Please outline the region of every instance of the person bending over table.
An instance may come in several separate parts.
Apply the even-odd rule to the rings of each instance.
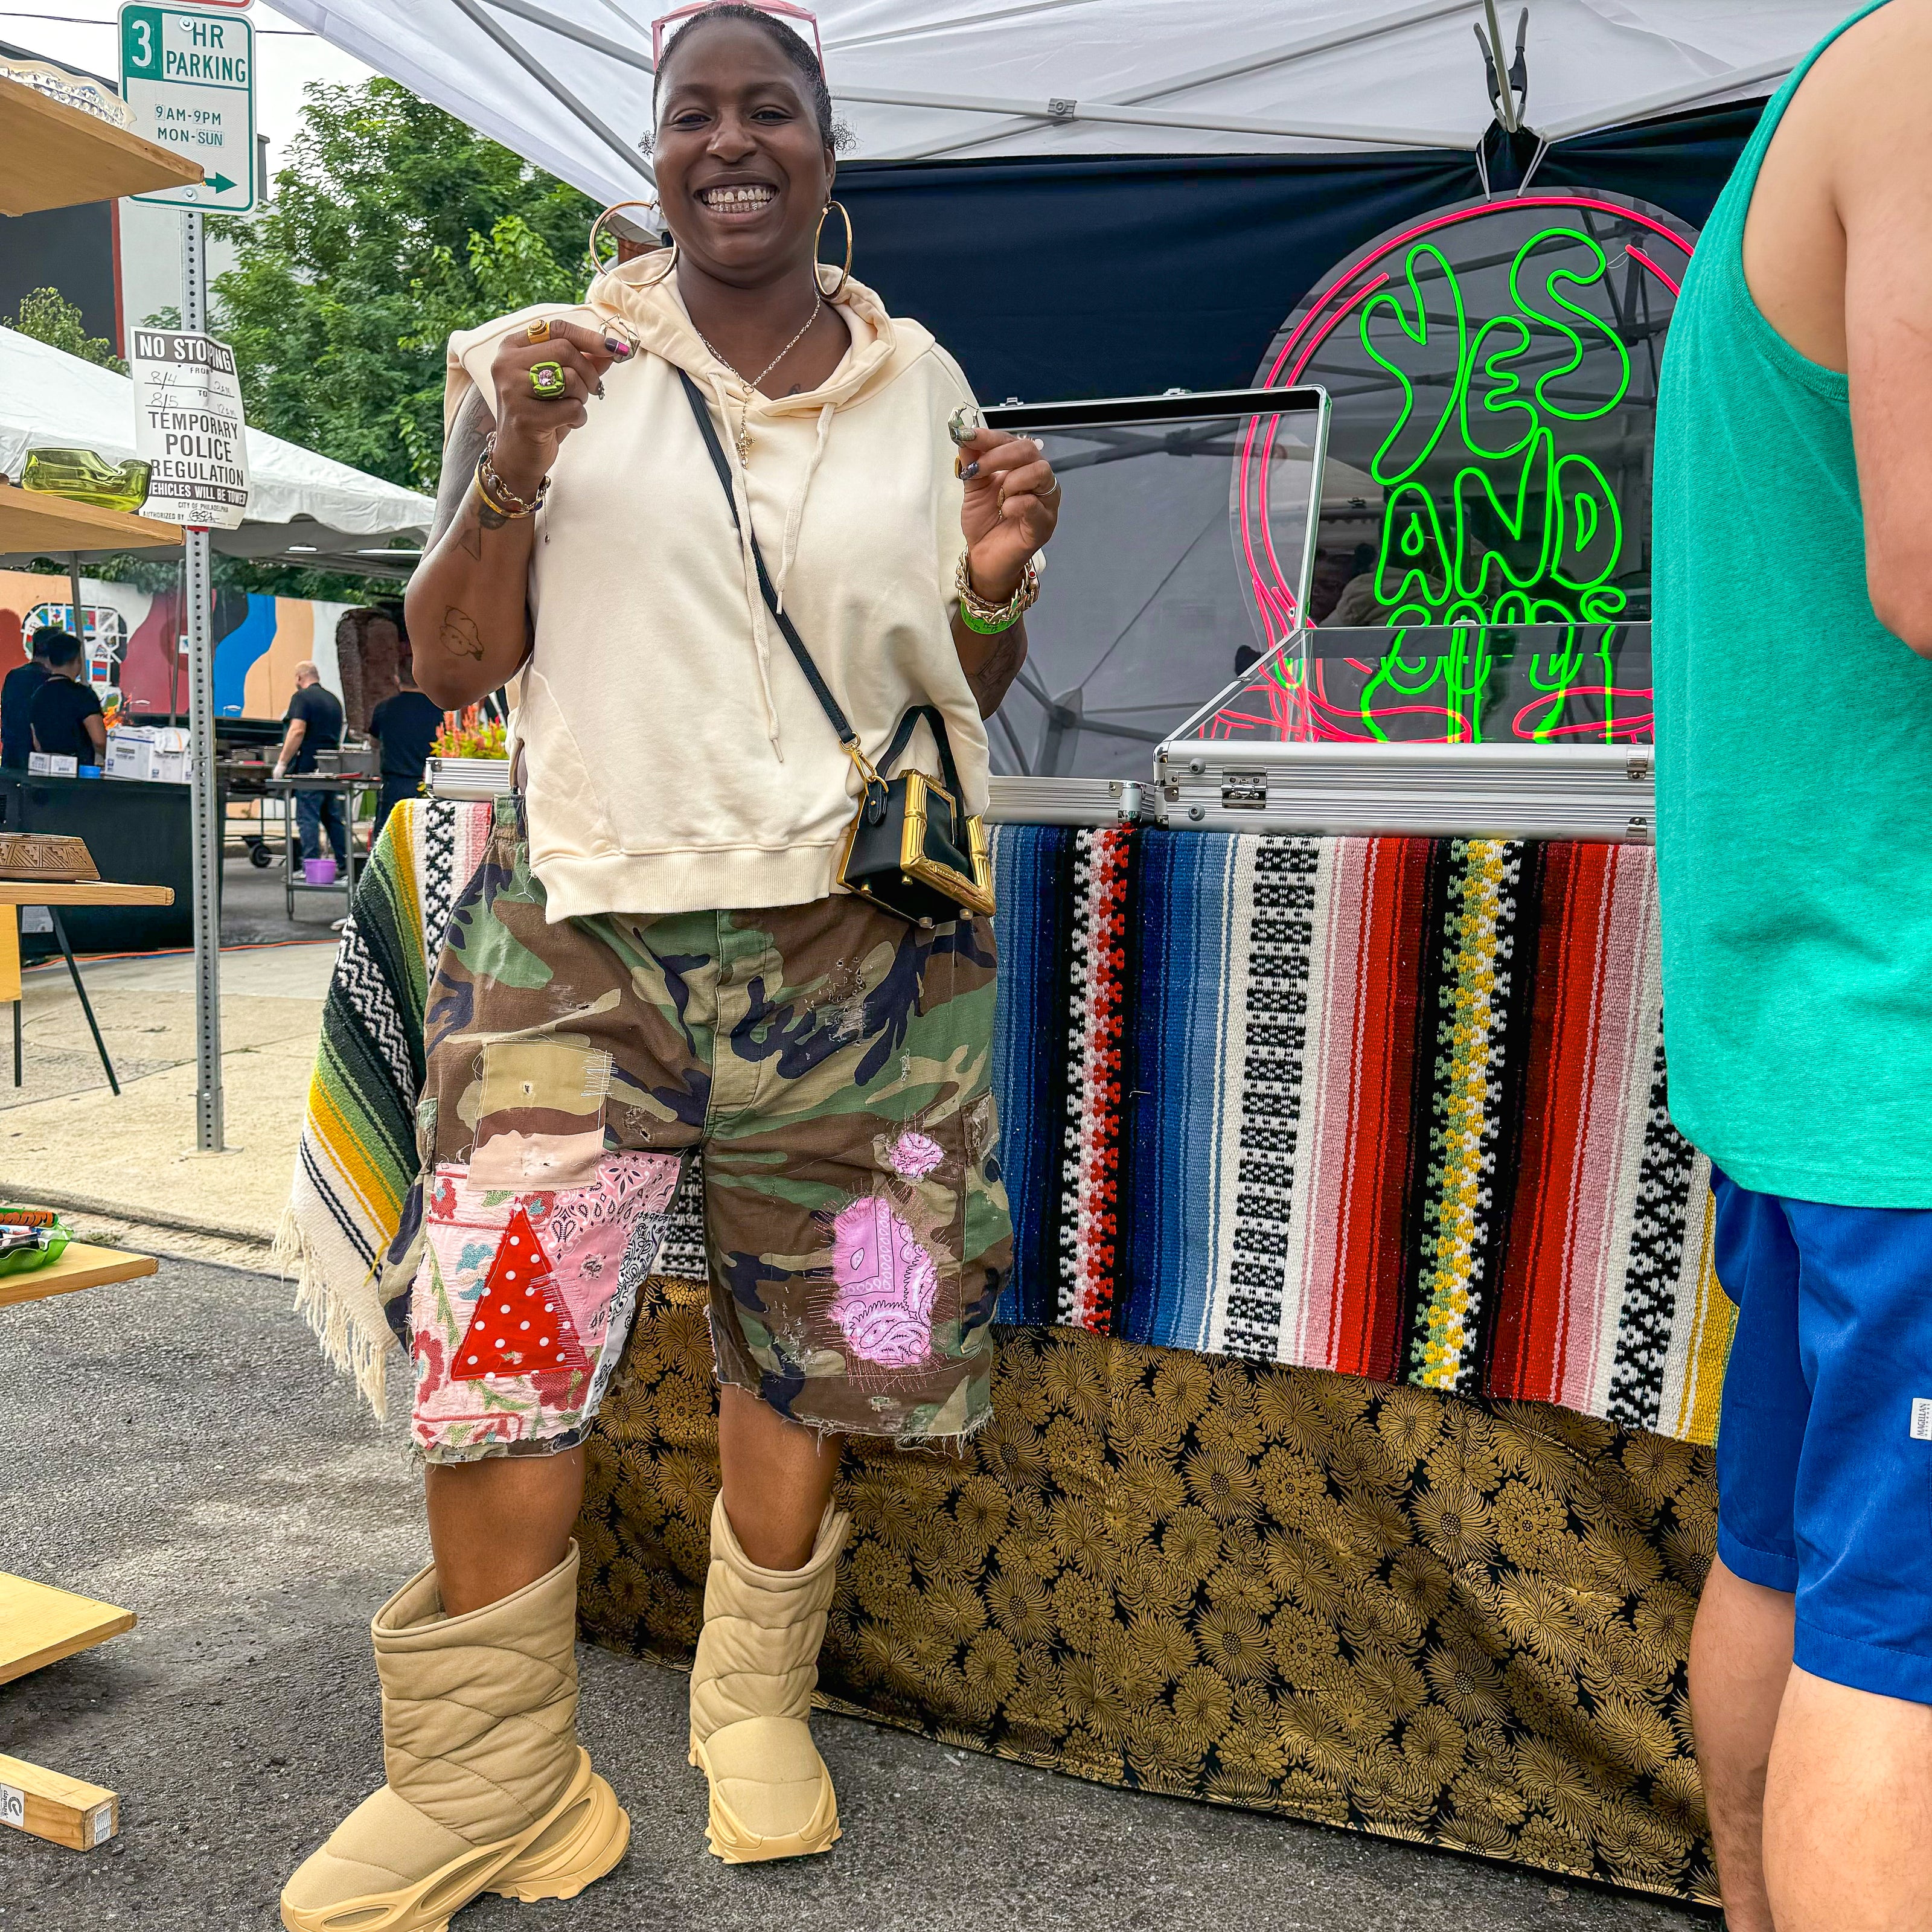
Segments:
[[[1804,62],[1767,108],[1697,242],[1662,364],[1654,491],[1658,836],[1670,1109],[1678,1127],[1714,1162],[1715,1274],[1738,1306],[1717,1442],[1718,1547],[1691,1636],[1689,1689],[1727,1925],[1738,1932],[1910,1932],[1932,1926],[1932,9],[1899,4],[1863,10]],[[1802,587],[1802,624],[1765,592],[1777,584]]]
[[[272,772],[277,779],[315,771],[318,752],[340,747],[344,716],[340,700],[321,683],[316,664],[306,660],[295,668],[296,688],[284,716],[285,736]],[[342,796],[329,790],[298,790],[295,793],[300,854],[304,860],[321,857],[323,830],[338,867],[346,866],[346,826]]]
[[[686,1736],[664,1740],[710,1780],[710,1847],[727,1862],[826,1852],[839,1833],[836,1797],[806,1720],[846,1522],[831,1500],[844,1436],[956,1444],[988,1416],[993,1310],[1012,1253],[988,1074],[995,961],[992,919],[963,904],[923,926],[838,886],[842,849],[904,720],[930,706],[891,769],[956,770],[968,810],[986,804],[985,727],[1024,656],[1022,623],[1060,493],[1038,444],[975,428],[966,381],[926,332],[815,257],[838,136],[814,49],[774,16],[728,4],[688,15],[657,65],[654,167],[673,243],[602,274],[579,309],[529,309],[452,338],[437,530],[407,595],[416,678],[439,705],[460,707],[521,674],[512,748],[519,790],[499,802],[486,858],[458,903],[429,994],[419,1176],[379,1286],[415,1364],[412,1433],[425,1460],[432,1562],[376,1613],[390,1778],[292,1878],[283,1900],[288,1927],[430,1927],[479,1891],[569,1897],[622,1856],[628,1821],[576,1744],[573,1644],[584,1440],[616,1369],[682,1165],[704,1146],[722,1477]],[[856,736],[848,756],[826,699]]]
[[[434,740],[443,723],[444,711],[416,686],[411,659],[404,656],[398,660],[398,692],[377,704],[371,714],[368,733],[379,743],[382,784],[379,814],[376,830],[379,836],[395,805],[418,794]]]
[[[98,766],[104,761],[106,734],[99,698],[90,685],[81,682],[85,664],[81,641],[70,633],[61,632],[49,645],[44,662],[50,674],[32,693],[29,713],[33,748],[44,753],[75,758],[78,765]]]

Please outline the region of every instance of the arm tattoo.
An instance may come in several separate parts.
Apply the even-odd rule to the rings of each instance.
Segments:
[[[999,708],[1027,656],[1024,629],[1017,623],[994,640],[991,652],[977,670],[968,674],[968,682],[978,704],[982,718],[991,717]]]
[[[438,641],[452,655],[481,662],[484,654],[484,646],[475,623],[468,614],[452,606],[446,609]]]
[[[472,389],[461,407],[445,447],[435,515],[428,548],[434,548],[468,501],[474,500],[470,486],[483,448],[494,426],[491,414],[480,392]],[[480,536],[466,531],[459,542],[473,556],[480,555]]]

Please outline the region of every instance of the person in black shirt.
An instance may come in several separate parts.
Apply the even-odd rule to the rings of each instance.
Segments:
[[[77,765],[100,766],[105,759],[106,728],[98,698],[91,686],[80,682],[84,664],[80,640],[64,632],[49,647],[45,662],[50,674],[33,693],[29,715],[33,749],[51,754],[75,758]]]
[[[398,662],[400,692],[377,704],[371,715],[368,730],[380,744],[382,785],[377,832],[386,823],[394,804],[418,794],[434,741],[442,725],[444,713],[415,685],[411,660],[404,657]]]
[[[8,673],[0,687],[0,766],[25,770],[32,748],[31,710],[34,695],[51,674],[46,658],[52,650],[70,639],[70,634],[58,626],[40,626],[32,632],[30,661]]]
[[[296,776],[316,769],[318,752],[340,748],[344,716],[340,700],[320,683],[318,669],[313,662],[304,662],[296,668],[296,688],[285,716],[285,736],[274,769],[274,777]],[[295,795],[301,854],[304,859],[320,858],[323,831],[339,868],[346,865],[346,824],[342,796],[328,791],[297,791]]]

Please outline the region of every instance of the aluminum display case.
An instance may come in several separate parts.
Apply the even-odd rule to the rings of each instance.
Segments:
[[[1648,842],[1654,824],[1648,623],[1306,629],[1287,640],[1197,712],[1157,748],[1150,809],[1154,823],[1183,828]]]

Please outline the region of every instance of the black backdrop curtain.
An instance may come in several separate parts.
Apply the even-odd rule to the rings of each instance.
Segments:
[[[837,193],[855,227],[854,271],[896,312],[921,320],[958,358],[982,400],[1041,400],[1246,386],[1281,322],[1320,276],[1384,228],[1483,191],[1472,156],[1427,151],[1366,156],[1080,157],[1060,159],[848,163],[839,170]],[[1755,100],[1605,131],[1554,146],[1535,176],[1536,185],[1588,185],[1642,196],[1701,226],[1762,109]],[[1492,185],[1500,192],[1517,180],[1534,143],[1495,134],[1488,154]],[[827,253],[836,257],[836,220],[828,224]]]

